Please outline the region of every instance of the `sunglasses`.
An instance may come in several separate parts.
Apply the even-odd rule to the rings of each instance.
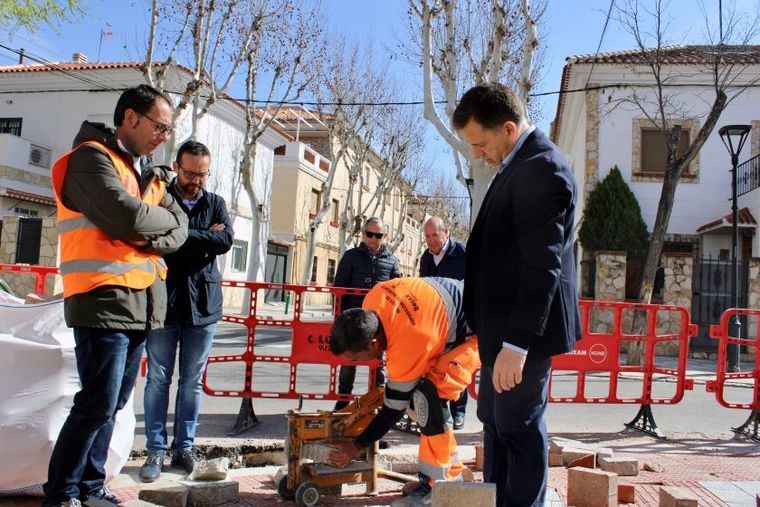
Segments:
[[[367,231],[365,230],[364,232],[367,237],[370,238],[382,239],[385,235],[385,233],[378,233]]]
[[[148,120],[152,123],[153,131],[154,135],[164,135],[171,136],[173,132],[173,128],[169,125],[164,124],[156,121],[151,118],[147,115],[143,113],[136,111],[138,115],[142,116]]]

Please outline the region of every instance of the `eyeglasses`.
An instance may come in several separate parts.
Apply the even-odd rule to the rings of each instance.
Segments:
[[[138,115],[142,116],[148,120],[153,124],[153,131],[154,135],[164,135],[171,136],[174,130],[171,126],[156,121],[151,118],[145,114],[140,112],[136,111]]]
[[[203,173],[196,172],[190,171],[185,168],[181,166],[178,166],[182,171],[185,175],[187,177],[191,179],[195,179],[197,178],[201,180],[205,180],[210,174],[210,171]]]
[[[370,238],[382,239],[385,235],[385,233],[378,233],[367,231],[365,230],[364,232],[367,237]]]

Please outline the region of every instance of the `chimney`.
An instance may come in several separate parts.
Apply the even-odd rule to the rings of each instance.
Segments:
[[[77,52],[72,54],[72,62],[74,63],[85,64],[88,62],[88,58],[83,53]]]
[[[24,48],[20,48],[20,50],[18,54],[19,56],[19,64],[24,64],[24,60],[25,52]]]

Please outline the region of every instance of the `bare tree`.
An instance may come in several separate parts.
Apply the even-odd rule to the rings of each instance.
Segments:
[[[616,6],[617,21],[634,39],[637,51],[636,56],[635,73],[646,79],[646,84],[612,93],[609,98],[609,110],[628,106],[638,111],[648,121],[648,127],[659,129],[666,141],[666,163],[656,217],[651,235],[639,291],[639,302],[651,303],[654,282],[667,232],[678,182],[711,134],[727,105],[749,87],[757,84],[758,78],[746,75],[747,45],[758,33],[758,17],[740,19],[734,10],[729,11],[722,37],[716,37],[706,16],[706,46],[668,46],[666,39],[669,24],[666,18],[667,0],[648,2],[629,0]],[[689,137],[687,146],[683,147],[681,132],[684,124],[690,121],[702,121],[696,135]],[[640,342],[629,350],[628,364],[640,364],[642,349]],[[692,64],[687,66],[689,70],[671,64],[674,58],[694,62],[704,62],[702,66]],[[641,334],[644,325],[642,312],[634,322],[634,334]],[[684,92],[684,84],[702,89],[695,103],[693,92]],[[723,41],[731,41],[732,45],[726,45]]]
[[[299,0],[247,0],[247,15],[240,20],[241,26],[255,27],[255,33],[245,53],[246,71],[246,90],[245,113],[246,129],[240,171],[240,179],[251,206],[252,220],[251,247],[248,253],[247,280],[262,280],[268,239],[272,168],[264,166],[263,159],[259,155],[259,139],[271,126],[284,104],[298,99],[314,77],[309,70],[315,67],[323,50],[321,43],[321,8],[318,3],[306,8]],[[263,107],[256,106],[259,89],[264,91]]]
[[[469,146],[458,138],[451,121],[458,99],[462,92],[473,85],[496,81],[516,84],[518,91],[529,105],[531,85],[537,81],[541,58],[536,28],[545,8],[545,0],[538,0],[531,5],[525,0],[409,0],[412,28],[417,45],[416,51],[402,50],[410,60],[422,65],[423,74],[424,117],[434,126],[439,134],[452,147],[458,180],[466,185],[473,198],[473,217],[475,216],[495,169],[473,158]],[[443,105],[439,107],[436,103],[436,91],[443,97]]]
[[[341,37],[333,39],[328,58],[324,63],[314,91],[320,105],[317,113],[327,126],[327,156],[332,161],[326,177],[320,188],[321,203],[319,208],[310,220],[306,233],[306,250],[300,281],[306,285],[311,278],[314,254],[316,249],[317,229],[324,222],[332,204],[332,195],[336,176],[347,160],[353,171],[358,171],[359,186],[357,191],[361,193],[363,173],[362,164],[370,154],[367,139],[371,139],[376,126],[375,119],[380,111],[365,104],[381,102],[387,92],[386,85],[389,74],[386,68],[377,67],[372,57],[372,48],[349,43]],[[343,235],[348,225],[348,219],[345,215],[341,220]],[[349,153],[358,148],[359,155]]]
[[[165,92],[170,69],[177,70],[177,55],[186,58],[191,76],[181,83],[182,90],[171,90],[178,95],[172,119],[174,125],[190,110],[191,118],[188,132],[180,132],[191,138],[195,138],[199,121],[219,99],[223,97],[237,76],[255,39],[260,36],[261,26],[258,17],[246,15],[257,6],[246,0],[151,0],[151,20],[146,51],[142,69],[146,82]],[[170,159],[177,141],[176,133],[171,135],[165,150],[166,163]],[[155,59],[158,52],[162,53],[160,59]]]

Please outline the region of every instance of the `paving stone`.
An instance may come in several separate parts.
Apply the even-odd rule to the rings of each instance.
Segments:
[[[235,481],[221,481],[215,482],[188,484],[189,493],[187,503],[187,507],[198,507],[218,505],[230,502],[235,502],[239,501],[239,483]]]
[[[174,483],[164,483],[150,486],[144,486],[140,491],[138,495],[139,500],[141,500],[166,507],[186,507],[189,493],[188,487]]]
[[[616,473],[619,476],[635,476],[639,474],[639,464],[637,459],[630,457],[619,457],[601,457],[599,461],[599,467],[604,471]]]
[[[496,488],[495,484],[468,482],[439,481],[435,483],[432,490],[431,505],[438,507],[460,507],[464,505],[469,505],[481,507],[496,506]]]
[[[664,468],[660,465],[657,463],[647,463],[645,462],[642,467],[643,470],[646,471],[659,473],[664,472]]]
[[[130,500],[119,504],[123,507],[159,507],[158,504],[151,503],[143,500],[136,499],[134,500]]]
[[[564,463],[562,454],[558,454],[550,453],[548,457],[548,462],[550,467],[564,466]]]
[[[750,481],[745,482],[744,489],[741,482],[715,481],[701,481],[700,485],[719,498],[725,503],[731,505],[749,505],[753,504],[755,500],[756,492],[746,491],[751,488]]]
[[[563,459],[563,464],[566,466],[570,464],[571,462],[576,460],[590,455],[594,457],[594,452],[590,452],[589,450],[582,449],[568,448],[564,448],[562,453]]]
[[[475,464],[474,469],[477,471],[483,471],[484,455],[484,446],[481,444],[475,446]]]
[[[583,467],[592,469],[596,468],[595,458],[595,454],[590,454],[583,457],[574,460],[570,462],[567,466],[568,468]]]
[[[659,492],[659,507],[698,507],[698,497],[688,489],[680,487],[668,486],[661,486]]]
[[[617,492],[618,478],[616,474],[599,470],[579,467],[568,469],[568,481],[567,504],[579,507],[613,507],[617,505]]]
[[[618,503],[636,503],[635,494],[635,485],[623,484],[618,484]]]
[[[229,468],[229,458],[225,457],[197,462],[192,473],[188,476],[188,480],[194,480],[192,481],[226,480]]]

